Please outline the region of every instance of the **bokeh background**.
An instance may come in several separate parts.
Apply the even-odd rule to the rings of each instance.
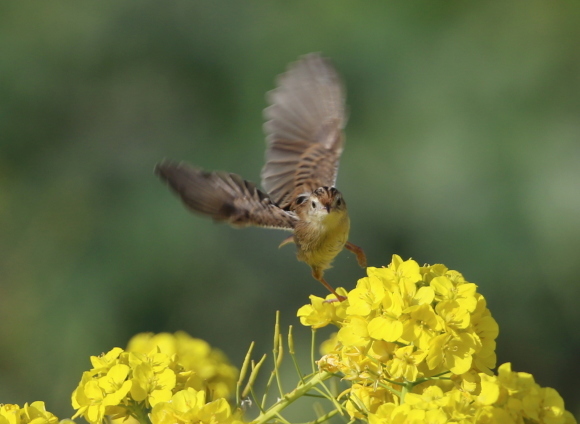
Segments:
[[[162,157],[188,161],[209,169],[229,170],[258,183],[263,160],[262,108],[276,76],[301,55],[317,50],[332,58],[347,84],[350,116],[338,183],[347,200],[352,220],[351,241],[364,247],[373,267],[388,264],[393,253],[425,263],[444,263],[478,285],[500,327],[497,363],[512,362],[514,370],[532,372],[540,384],[557,388],[574,414],[580,414],[580,306],[579,266],[580,241],[580,3],[571,1],[435,2],[258,1],[224,2],[179,0],[172,2],[5,2],[0,5],[0,379],[0,402],[20,404],[42,399],[61,419],[71,415],[70,394],[89,365],[88,357],[125,344],[135,333],[184,330],[222,349],[239,366],[250,341],[257,341],[256,353],[269,352],[275,311],[281,309],[283,325],[298,325],[296,310],[308,301],[308,294],[326,295],[323,286],[311,279],[308,266],[295,260],[293,247],[277,248],[285,233],[260,229],[234,230],[190,214],[151,171]],[[350,252],[343,252],[326,275],[331,284],[351,289],[364,274]],[[307,348],[310,330],[296,327],[297,342]]]

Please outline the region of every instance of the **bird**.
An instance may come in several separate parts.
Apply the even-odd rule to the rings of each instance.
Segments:
[[[280,247],[293,242],[297,247],[297,258],[310,266],[313,277],[325,286],[336,298],[330,301],[345,301],[324,278],[324,274],[338,254],[345,248],[355,254],[359,265],[364,268],[368,263],[363,249],[349,241],[350,221],[344,197],[335,186],[340,158],[344,147],[344,128],[347,120],[345,91],[342,81],[330,60],[317,53],[309,53],[288,66],[286,72],[278,76],[276,88],[266,94],[269,106],[264,109],[266,143],[265,164],[261,172],[262,191],[253,183],[236,174],[220,171],[206,171],[183,162],[164,160],[155,166],[155,172],[181,199],[187,208],[196,213],[211,217],[214,221],[227,223],[234,227],[256,226],[291,231],[292,235],[281,242]]]

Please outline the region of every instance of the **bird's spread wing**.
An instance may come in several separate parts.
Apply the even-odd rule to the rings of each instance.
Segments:
[[[168,184],[181,198],[185,205],[194,211],[209,216],[217,221],[224,221],[234,226],[241,227],[250,225],[292,230],[298,219],[294,213],[283,210],[274,204],[266,194],[257,189],[253,183],[243,180],[239,175],[222,172],[207,172],[194,168],[182,163],[164,162],[156,165],[155,173]]]
[[[344,91],[339,77],[329,60],[322,57],[318,54],[309,54],[290,66],[287,72],[279,77],[277,88],[269,93],[268,98],[271,105],[265,109],[264,114],[267,121],[264,126],[267,138],[266,163],[262,170],[262,185],[272,200],[282,208],[287,208],[295,196],[323,186],[334,186],[344,142],[343,129],[346,123]]]

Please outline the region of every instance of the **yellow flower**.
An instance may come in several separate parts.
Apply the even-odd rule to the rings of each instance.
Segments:
[[[486,303],[484,297],[479,294],[475,294],[478,301],[476,309],[471,318],[471,323],[473,330],[480,340],[481,348],[474,354],[474,367],[479,370],[489,375],[493,374],[491,369],[495,368],[497,358],[495,352],[496,344],[495,340],[499,333],[499,326],[486,307]]]
[[[422,280],[422,277],[420,272],[420,268],[416,261],[410,259],[404,262],[401,257],[397,255],[393,255],[391,263],[387,266],[387,270],[392,271],[396,277],[396,281],[400,284],[412,283],[414,284]]]
[[[484,421],[474,421],[473,418],[474,413],[476,412],[473,407],[473,397],[459,389],[454,388],[445,393],[446,403],[443,408],[449,416],[451,422],[466,423],[471,423],[475,422],[479,424],[488,423],[488,424],[495,423],[492,421],[488,422]],[[504,424],[501,421],[494,424]],[[510,421],[506,421],[505,424],[510,423]]]
[[[436,264],[432,265],[426,265],[420,268],[420,272],[422,276],[422,280],[429,285],[433,278],[440,276],[444,276],[449,270],[445,265],[441,264]]]
[[[131,386],[129,381],[125,383],[120,389],[112,393],[108,393],[100,386],[98,381],[94,379],[90,372],[84,372],[82,381],[73,393],[72,398],[73,407],[78,411],[73,415],[73,419],[81,415],[90,423],[100,423],[107,414],[111,413],[110,408],[118,405],[125,397]]]
[[[321,343],[320,348],[320,354],[325,355],[334,351],[335,351],[338,342],[337,337],[337,333],[335,332],[336,333],[332,333],[330,337],[325,341]]]
[[[402,296],[405,304],[409,306],[424,305],[430,305],[433,301],[435,297],[435,293],[432,287],[426,286],[418,287],[418,283],[409,279],[407,279],[400,283],[400,287]]]
[[[197,418],[200,410],[205,404],[205,393],[202,391],[197,391],[191,388],[189,388],[175,394],[171,399],[171,402],[162,402],[159,407],[154,407],[152,413],[152,422],[155,424],[155,416],[164,410],[163,416],[167,418],[173,415],[175,419],[184,422],[192,421]],[[162,424],[164,421],[160,419],[159,424]]]
[[[398,347],[398,345],[394,343],[387,342],[379,340],[372,341],[372,343],[368,353],[369,356],[381,362],[381,363],[385,363],[393,357],[395,351]]]
[[[357,346],[344,346],[341,350],[342,363],[340,367],[340,370],[344,375],[343,379],[369,383],[377,381],[379,374],[382,374],[381,364],[376,361],[367,353],[366,348],[362,348]]]
[[[349,372],[345,368],[344,363],[341,359],[340,355],[333,353],[323,355],[320,360],[317,361],[317,364],[320,371],[325,371],[333,373],[342,372]]]
[[[435,337],[444,328],[442,319],[438,316],[430,305],[426,304],[412,306],[406,310],[406,318],[403,324],[403,332],[402,337],[407,343],[414,342],[421,349],[426,350],[431,339]]]
[[[425,359],[426,353],[420,350],[414,351],[414,346],[407,346],[395,350],[393,359],[387,363],[387,369],[391,377],[395,379],[403,378],[408,381],[413,381],[417,379],[418,373],[418,365]]]
[[[393,254],[391,263],[386,268],[368,268],[367,271],[369,277],[374,276],[381,280],[385,289],[392,293],[401,293],[407,289],[412,285],[414,285],[422,280],[422,278],[419,265],[414,260],[410,259],[404,262],[401,257]]]
[[[15,404],[0,404],[0,424],[20,424],[20,407]]]
[[[564,424],[564,414],[565,410],[564,406],[564,402],[558,392],[552,388],[547,387],[543,388],[539,388],[531,392],[523,397],[523,408],[526,415],[534,420],[548,424]]]
[[[512,372],[509,363],[500,366],[496,377],[491,370],[496,364],[495,347],[499,329],[476,285],[466,281],[462,274],[440,264],[421,267],[413,260],[404,261],[396,254],[387,268],[367,268],[367,277],[359,280],[355,289],[348,293],[346,302],[330,304],[319,298],[311,297],[312,302],[299,310],[302,324],[318,328],[332,323],[339,328],[336,338],[325,342],[324,355],[318,363],[320,370],[343,373],[343,379],[351,382],[345,407],[350,416],[374,424],[448,423],[505,424],[528,422],[555,424],[572,424],[576,421],[564,408],[563,400],[554,389],[538,387],[530,374]]]
[[[405,396],[405,404],[411,405],[414,409],[429,410],[438,409],[448,404],[448,399],[441,388],[436,386],[428,386],[421,394],[409,393]]]
[[[168,401],[157,403],[153,409],[151,415],[151,420],[152,424],[196,423],[197,424],[228,424],[241,423],[237,415],[232,413],[231,409],[228,403],[222,398],[206,404],[205,393],[202,391],[197,391],[191,387],[178,392]]]
[[[26,403],[22,408],[15,404],[4,404],[0,405],[0,423],[5,424],[26,424],[30,423],[37,424],[54,424],[58,423],[58,418],[46,410],[44,402],[37,401],[30,404]]]
[[[516,417],[517,421],[504,409],[499,407],[489,406],[482,406],[474,410],[474,422],[480,424],[522,424],[521,417]]]
[[[498,401],[500,393],[500,385],[496,376],[489,376],[485,374],[480,374],[481,382],[481,389],[480,393],[477,397],[478,402],[483,405],[492,405]]]
[[[414,409],[407,403],[398,406],[392,403],[388,403],[380,406],[375,413],[369,414],[368,420],[370,424],[440,424],[447,423],[447,418],[444,412],[440,411],[427,411]]]
[[[395,254],[390,265],[382,268],[367,268],[367,277],[359,280],[355,289],[347,294],[347,302],[328,304],[321,298],[311,297],[312,303],[301,308],[298,313],[303,324],[318,328],[332,323],[339,328],[335,346],[327,346],[332,352],[323,362],[325,369],[342,370],[347,379],[366,383],[368,378],[376,382],[391,372],[399,378],[417,376],[427,377],[448,371],[459,376],[471,370],[489,373],[495,362],[495,339],[497,335],[497,324],[487,309],[483,297],[476,292],[477,285],[466,282],[460,273],[439,265],[421,267],[411,259],[404,261]],[[393,352],[376,353],[380,343],[397,343],[398,347],[413,346],[414,355],[404,358],[395,356]],[[411,367],[401,365],[418,354],[427,355]],[[375,364],[369,368],[368,357],[374,358]],[[475,386],[468,381],[468,386],[475,391]]]
[[[474,352],[475,341],[473,336],[467,333],[462,333],[455,336],[448,334],[443,334],[436,337],[431,340],[427,357],[427,362],[430,369],[434,369],[440,365],[443,365],[443,368],[450,371],[455,374],[462,374],[468,371],[472,363],[472,355]]]
[[[387,267],[379,268],[371,267],[367,267],[367,274],[369,278],[374,279],[380,281],[384,289],[391,292],[397,291],[399,290],[398,279],[396,273],[393,269]]]
[[[303,306],[298,310],[297,315],[300,319],[301,323],[306,326],[310,326],[315,329],[324,327],[332,323],[340,323],[344,318],[339,317],[339,313],[344,311],[346,307],[345,302],[328,302],[329,299],[334,299],[334,295],[331,294],[325,299],[312,295],[310,296],[311,304]]]
[[[369,414],[368,421],[371,424],[444,424],[449,422],[447,415],[442,409],[425,410],[419,409],[413,409],[412,406],[406,403],[402,405],[397,406],[391,403],[388,403],[380,406],[374,414]]]
[[[154,373],[159,373],[165,370],[170,367],[172,362],[169,356],[165,353],[159,352],[155,349],[145,354],[141,353],[129,352],[126,356],[128,362],[130,366],[133,370],[137,369],[141,364],[146,363],[150,365]]]
[[[134,368],[131,391],[131,396],[135,401],[140,402],[145,400],[148,405],[155,406],[158,402],[168,401],[172,395],[172,389],[175,387],[176,379],[175,373],[170,369],[165,369],[157,374],[154,370],[154,367],[150,363],[142,362]]]
[[[168,333],[160,333],[156,334],[150,333],[139,333],[131,338],[126,349],[127,352],[138,353],[147,355],[151,352],[156,352],[163,353],[169,357],[175,354],[177,350],[177,341],[175,335]]]
[[[486,306],[486,300],[481,294],[477,293],[475,295],[477,302],[476,308],[472,315],[472,323],[476,329],[476,332],[481,339],[496,339],[499,333],[499,327],[497,323]]]
[[[454,281],[446,275],[433,278],[430,283],[435,293],[435,297],[439,302],[450,301],[455,301],[469,312],[473,312],[478,304],[475,295],[477,286],[472,283],[466,283],[454,284]],[[456,276],[455,281],[459,280]],[[460,281],[464,281],[461,277]]]
[[[130,370],[129,366],[122,364],[116,364],[110,368],[106,375],[97,379],[99,387],[107,394],[113,394],[121,399],[127,394],[131,387],[131,382],[126,380],[129,374]]]
[[[374,317],[368,325],[368,334],[373,338],[377,340],[381,340],[393,342],[398,340],[403,335],[403,323],[396,318],[399,318],[388,315],[384,315],[375,318]]]
[[[131,387],[131,382],[128,378],[131,369],[128,365],[120,363],[122,360],[123,350],[119,348],[114,348],[107,353],[100,356],[91,356],[92,369],[84,373],[78,386],[72,394],[72,405],[77,410],[73,418],[82,416],[91,423],[100,423],[106,415],[127,416],[128,412],[124,409],[116,408],[126,399]]]
[[[498,369],[498,379],[500,383],[507,391],[509,395],[514,395],[527,392],[536,385],[533,377],[531,374],[520,372],[513,372],[511,369],[511,363],[503,363]]]
[[[100,356],[91,356],[90,360],[94,370],[99,373],[106,373],[110,368],[116,364],[119,357],[123,351],[120,347],[115,347],[105,354],[101,354]]]
[[[393,413],[396,409],[397,405],[393,403],[384,403],[378,407],[375,413],[370,413],[368,416],[368,420],[369,424],[390,424],[396,421],[391,419],[393,415]],[[405,408],[410,409],[408,405]]]
[[[369,315],[371,311],[376,310],[381,303],[385,294],[385,289],[381,280],[376,274],[369,272],[369,276],[358,280],[357,287],[348,293],[348,299],[349,305],[345,312],[349,315],[354,315],[365,316]]]
[[[369,333],[367,329],[368,323],[364,318],[357,316],[353,316],[346,320],[337,335],[337,340],[347,346],[365,346],[369,341]]]
[[[21,424],[29,423],[40,424],[55,424],[58,422],[58,418],[51,413],[46,410],[44,402],[40,401],[30,403],[30,406],[27,402],[22,409],[22,417]]]
[[[446,413],[441,409],[435,409],[431,410],[427,410],[425,413],[425,419],[422,423],[435,424],[443,424],[448,423],[449,418],[448,417]]]
[[[392,397],[386,390],[379,388],[375,389],[371,387],[358,384],[354,384],[348,391],[349,397],[346,405],[346,409],[351,418],[355,418],[362,419],[368,413],[375,413],[379,406],[387,402],[392,401]]]
[[[178,332],[174,334],[164,333],[155,334],[149,333],[142,333],[135,336],[130,340],[127,350],[136,356],[131,358],[135,366],[140,362],[146,361],[152,364],[153,370],[157,373],[166,368],[172,369],[176,375],[176,381],[173,393],[184,388],[191,387],[197,390],[204,390],[208,389],[214,398],[227,397],[233,393],[238,373],[237,369],[231,365],[223,353],[217,349],[212,348],[206,341],[194,338],[183,332]]]
[[[369,336],[375,339],[387,341],[391,342],[396,341],[403,335],[403,323],[400,319],[403,308],[403,300],[398,292],[393,293],[387,292],[383,298],[381,314],[370,321],[368,325],[368,330]]]
[[[437,304],[436,309],[437,314],[442,318],[446,326],[453,330],[462,330],[467,328],[470,324],[470,319],[471,317],[469,311],[461,306],[457,301],[445,301]]]
[[[74,417],[82,415],[90,422],[101,422],[105,415],[113,415],[117,417],[125,417],[129,414],[131,402],[143,402],[146,407],[171,399],[174,392],[192,386],[199,390],[207,391],[216,397],[227,396],[232,393],[237,376],[237,370],[228,363],[224,355],[201,340],[193,338],[184,333],[169,334],[163,333],[155,335],[147,333],[136,335],[129,343],[128,353],[117,347],[106,354],[90,358],[94,368],[84,373],[79,385],[72,395],[73,406],[77,411]]]
[[[199,413],[199,418],[202,423],[206,423],[217,424],[226,423],[234,421],[238,421],[234,415],[232,415],[230,406],[226,400],[222,398],[220,398],[203,406]]]
[[[451,379],[454,383],[457,388],[467,393],[471,394],[478,393],[481,388],[481,378],[479,374],[472,368],[468,371],[460,375],[451,375]]]

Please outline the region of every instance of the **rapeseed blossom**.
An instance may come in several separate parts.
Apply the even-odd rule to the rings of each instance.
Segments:
[[[138,424],[243,424],[242,413],[259,413],[251,423],[290,422],[280,414],[288,406],[303,396],[312,395],[328,400],[332,410],[318,415],[314,422],[323,423],[340,414],[350,416],[351,420],[376,424],[573,424],[577,421],[565,408],[564,401],[555,389],[538,386],[531,374],[512,371],[510,363],[504,363],[494,372],[496,361],[495,347],[499,329],[476,285],[465,280],[461,274],[440,264],[420,266],[413,260],[404,261],[397,255],[386,268],[367,268],[367,277],[361,279],[350,293],[340,287],[336,290],[345,300],[338,303],[333,294],[323,298],[310,296],[311,303],[300,308],[297,315],[303,325],[316,329],[331,325],[338,329],[321,347],[322,357],[312,365],[312,373],[303,374],[296,359],[292,326],[288,334],[288,350],[299,376],[297,386],[287,393],[283,388],[280,367],[285,349],[277,314],[274,335],[273,359],[274,367],[260,400],[253,385],[266,359],[265,355],[258,361],[252,359],[253,342],[242,364],[240,375],[223,354],[205,342],[182,333],[139,334],[131,339],[126,349],[115,347],[108,352],[90,358],[92,368],[84,373],[71,398],[76,414],[92,424],[104,422]],[[75,424],[70,420],[60,421],[46,409],[42,401],[22,406],[0,403],[0,424]],[[343,378],[346,389],[338,394],[324,383],[335,376]],[[269,391],[279,389],[275,401],[267,402]],[[236,407],[226,400],[232,397],[235,388]]]
[[[311,304],[300,308],[298,315],[303,324],[317,327],[332,324],[339,328],[335,350],[329,354],[338,355],[344,364],[349,364],[358,369],[352,369],[349,375],[358,372],[363,374],[361,382],[389,380],[402,382],[431,377],[444,372],[454,375],[461,375],[470,371],[487,372],[495,366],[495,340],[499,330],[481,295],[476,292],[476,285],[468,282],[457,272],[440,265],[420,267],[414,260],[405,261],[395,255],[391,264],[384,268],[368,268],[368,276],[359,280],[355,289],[348,293],[346,301],[339,303],[311,296]],[[359,364],[352,364],[353,350],[357,352],[362,361],[370,359],[381,364],[376,374],[367,375]],[[384,351],[384,342],[391,343],[392,350],[383,356],[377,355],[377,351]]]
[[[151,424],[197,423],[202,424],[243,424],[237,414],[232,412],[231,408],[227,401],[223,398],[207,403],[205,397],[205,392],[196,390],[190,387],[176,393],[172,398],[167,401],[156,404],[151,413]]]
[[[341,396],[346,399],[345,409],[351,417],[374,424],[453,423],[519,424],[524,423],[569,424],[576,422],[572,415],[565,410],[563,400],[555,390],[538,386],[530,374],[512,372],[509,363],[500,366],[496,376],[491,370],[496,367],[495,341],[500,331],[476,285],[465,280],[461,274],[440,264],[420,266],[413,260],[404,261],[395,254],[390,265],[383,268],[367,268],[367,277],[359,280],[356,287],[345,295],[346,300],[338,303],[331,294],[324,299],[311,295],[311,304],[301,307],[297,314],[303,325],[319,328],[331,324],[339,330],[323,344],[323,356],[318,362],[319,370],[341,375],[352,384]]]
[[[188,387],[192,387],[197,390],[209,390],[214,398],[228,397],[232,396],[238,372],[236,368],[231,365],[223,353],[217,349],[212,348],[207,342],[190,336],[184,332],[176,332],[175,334],[163,333],[156,334],[150,333],[142,333],[135,336],[128,343],[127,351],[143,354],[156,350],[172,359],[167,366],[176,373],[176,383],[174,392]]]
[[[59,422],[57,417],[46,410],[44,402],[37,401],[30,404],[26,403],[22,408],[15,404],[4,404],[0,405],[0,424],[26,424],[30,423],[37,424],[56,424]]]
[[[405,397],[404,403],[398,404],[391,402],[382,403],[375,411],[368,414],[368,422],[372,424],[411,423],[470,423],[503,424],[537,423],[554,424],[571,424],[576,422],[571,413],[565,410],[563,400],[554,389],[541,387],[534,382],[530,374],[512,372],[509,362],[499,367],[499,376],[490,376],[480,372],[479,394],[470,394],[455,386],[446,391],[437,386],[428,386],[419,393],[408,393]]]
[[[190,412],[179,415],[176,406],[183,402],[190,403],[192,394],[196,392],[197,406],[202,417],[210,417],[207,422],[213,422],[211,417],[234,417],[224,397],[232,395],[238,371],[229,364],[222,353],[210,347],[206,342],[191,337],[184,333],[169,334],[165,333],[155,335],[144,333],[136,336],[130,341],[126,351],[117,347],[100,356],[91,357],[92,369],[83,373],[81,381],[72,395],[72,405],[77,410],[72,419],[82,415],[89,423],[101,423],[107,415],[114,419],[131,417],[140,418],[159,405],[156,416],[191,416]],[[180,422],[206,422],[201,420]],[[173,413],[167,415],[170,409]]]

